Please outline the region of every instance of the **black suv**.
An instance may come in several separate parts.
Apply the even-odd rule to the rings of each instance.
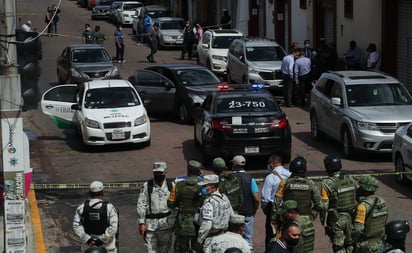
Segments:
[[[262,89],[264,85],[259,85],[255,84],[250,86],[260,86],[258,90],[254,88],[246,89],[223,89],[208,95],[201,106],[195,108],[194,119],[194,140],[196,144],[202,147],[204,154],[206,163],[210,163],[211,159],[217,156],[229,158],[234,155],[259,156],[268,156],[274,154],[278,154],[282,156],[284,162],[289,162],[291,155],[291,129],[286,115],[280,108],[269,91]]]

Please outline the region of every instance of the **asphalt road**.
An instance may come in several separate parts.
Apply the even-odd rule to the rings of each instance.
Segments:
[[[24,128],[30,138],[31,165],[34,169],[34,184],[51,183],[89,183],[94,180],[100,180],[106,182],[135,182],[149,179],[151,175],[151,167],[154,161],[167,161],[169,168],[168,177],[175,177],[185,173],[185,161],[191,159],[202,160],[202,154],[193,143],[193,126],[180,124],[171,116],[151,116],[152,130],[152,146],[143,149],[132,146],[114,146],[85,150],[79,138],[71,131],[57,129],[49,119],[39,109],[23,112]],[[87,190],[42,190],[36,192],[46,246],[49,252],[81,252],[79,241],[70,227],[75,209],[87,196]],[[105,21],[91,21],[90,12],[77,6],[75,1],[63,0],[61,4],[61,10],[59,28],[59,36],[52,37],[42,36],[43,49],[42,72],[39,85],[42,92],[57,84],[55,61],[65,46],[81,42],[81,34],[86,23],[90,23],[92,28],[99,23],[108,38],[104,44],[114,57],[115,52],[113,34],[115,27]],[[292,156],[303,155],[308,161],[308,175],[325,175],[323,167],[323,157],[327,154],[342,156],[340,144],[328,139],[318,142],[313,141],[310,136],[310,128],[308,112],[300,108],[284,108],[292,127]],[[134,188],[108,189],[105,197],[114,203],[120,214],[120,252],[143,251],[143,242],[137,231],[136,208],[138,189]],[[378,194],[386,199],[390,206],[390,219],[406,219],[412,222],[412,215],[410,211],[412,194],[410,187],[398,185],[393,176],[379,176],[380,186]],[[377,155],[359,154],[355,160],[343,160],[344,170],[350,173],[373,173],[392,172],[394,168],[389,155]],[[149,52],[149,48],[137,46],[130,28],[124,28],[126,45],[125,64],[118,64],[123,78],[127,78],[135,69],[149,66],[146,57]],[[39,32],[44,29],[44,14],[48,5],[60,3],[48,0],[38,1],[21,0],[17,2],[18,17],[23,20],[30,19]],[[255,222],[255,252],[264,252],[264,214],[259,210]],[[263,179],[267,172],[265,159],[249,158],[247,162],[247,170],[256,178]],[[315,220],[316,229],[315,252],[332,252],[331,247],[325,236],[318,220]],[[180,60],[180,50],[160,50],[155,57],[158,63],[189,62]],[[412,251],[412,241],[407,239],[407,250]],[[211,173],[205,169],[204,174]]]

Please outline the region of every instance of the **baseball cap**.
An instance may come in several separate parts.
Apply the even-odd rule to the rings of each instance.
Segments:
[[[153,172],[164,172],[167,168],[167,163],[165,162],[155,162],[153,165]]]
[[[232,161],[233,165],[238,166],[244,166],[246,163],[245,157],[241,155],[237,155],[233,157]]]
[[[102,182],[98,181],[93,181],[90,185],[90,192],[94,192],[93,193],[104,191],[103,190],[104,187]]]
[[[286,211],[293,210],[298,208],[298,205],[296,201],[294,200],[286,200],[288,201],[284,201],[282,205],[282,209],[284,209]]]
[[[378,181],[375,177],[367,175],[368,176],[363,176],[360,178],[358,183],[360,187],[367,191],[374,192],[378,189],[379,185]]]
[[[219,183],[219,176],[214,174],[209,174],[211,175],[206,175],[203,177],[203,181],[199,182],[198,181],[198,185],[202,186],[204,185],[211,184],[215,184]]]
[[[189,160],[187,163],[188,170],[189,169],[196,169],[194,170],[202,169],[202,165],[199,161],[193,160]]]
[[[245,216],[237,214],[232,214],[230,217],[230,218],[229,222],[233,224],[245,224]]]
[[[225,160],[223,158],[219,157],[215,158],[212,162],[212,168],[216,170],[223,171],[226,166]]]

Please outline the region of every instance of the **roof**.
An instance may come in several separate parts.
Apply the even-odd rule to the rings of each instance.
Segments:
[[[343,79],[343,81],[346,85],[357,84],[355,85],[364,84],[368,84],[375,83],[373,84],[386,83],[399,83],[399,81],[395,78],[387,74],[381,72],[371,71],[336,71],[334,72],[329,72],[324,74],[327,75],[335,75]]]
[[[148,6],[144,6],[145,10],[149,11],[164,10],[170,10],[170,8],[166,6],[158,5],[146,5]]]
[[[206,31],[210,31],[215,36],[220,36],[235,35],[239,35],[243,36],[244,35],[240,32],[234,29],[210,29]]]
[[[172,69],[207,69],[206,67],[199,65],[195,64],[191,64],[183,63],[184,64],[178,63],[176,64],[172,63],[169,63],[165,64],[161,64],[153,65],[147,68],[151,68],[157,66]]]
[[[106,88],[113,87],[130,87],[132,86],[128,81],[120,79],[110,79],[106,80],[96,80],[85,82],[84,85],[88,87],[88,89]]]
[[[104,48],[104,46],[100,44],[74,44],[69,46],[72,49],[78,49],[93,48]]]
[[[273,40],[268,38],[254,37],[245,37],[238,39],[246,43],[248,47],[249,46],[280,46],[277,42]]]
[[[156,19],[156,22],[171,21],[184,21],[184,19],[179,17],[160,17]]]

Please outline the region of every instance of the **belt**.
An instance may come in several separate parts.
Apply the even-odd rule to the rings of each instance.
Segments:
[[[146,218],[149,219],[159,219],[167,217],[171,215],[171,211],[168,211],[170,212],[155,214],[146,214]]]

